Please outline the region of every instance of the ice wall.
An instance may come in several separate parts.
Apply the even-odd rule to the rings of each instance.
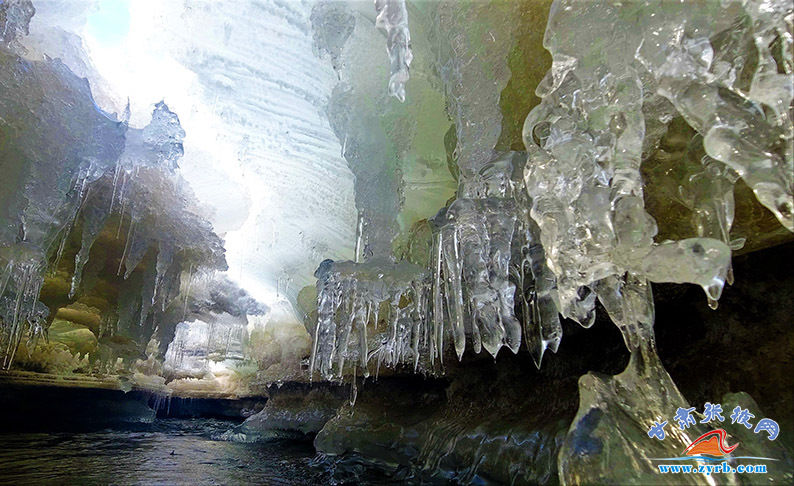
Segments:
[[[515,29],[509,18],[520,11],[520,5],[506,3],[496,10],[480,3],[434,2],[415,4],[417,14],[411,21],[412,51],[424,53],[424,58],[416,57],[404,105],[397,107],[382,99],[377,72],[361,61],[372,57],[369,25],[355,6],[318,4],[313,17],[314,30],[329,29],[329,22],[355,22],[355,29],[345,39],[341,53],[340,83],[328,113],[356,180],[356,204],[360,211],[356,262],[376,262],[385,273],[395,245],[412,237],[405,226],[417,223],[417,214],[404,209],[418,198],[433,201],[427,195],[409,190],[408,171],[425,160],[430,149],[437,152],[444,166],[425,173],[436,178],[454,176],[459,200],[432,221],[435,235],[427,245],[433,260],[412,262],[432,269],[426,284],[434,288],[422,297],[424,326],[431,341],[419,340],[410,352],[398,355],[419,357],[419,346],[429,351],[429,363],[441,362],[447,330],[452,330],[455,344],[450,347],[462,355],[465,333],[494,355],[504,344],[517,351],[520,341],[520,324],[513,314],[515,286],[510,280],[509,262],[518,209],[514,202],[513,162],[493,163],[501,156],[494,151],[501,129],[498,96],[510,78],[507,59]],[[452,123],[447,130],[435,132],[435,146],[423,141],[416,132],[438,130],[439,123],[430,118],[430,107],[444,109]],[[318,307],[318,333],[322,335],[335,319],[348,320],[347,310],[334,306]],[[362,287],[378,286],[377,274],[364,266],[347,274]],[[339,354],[334,341],[319,344],[317,351],[325,357],[317,362],[328,362],[329,354]],[[318,284],[319,302],[330,302],[321,293],[337,291]],[[394,333],[382,336],[390,347],[399,347]],[[419,214],[429,219],[437,210],[424,207]],[[514,219],[503,220],[499,215],[504,211],[515,213]],[[471,30],[465,26],[481,23],[483,29]],[[402,281],[401,288],[411,287],[411,278]],[[494,186],[491,193],[486,192],[486,184]],[[449,144],[450,132],[457,142]],[[337,13],[347,8],[348,16]],[[417,77],[428,84],[418,84]]]
[[[34,11],[29,2],[4,2],[0,7],[0,30],[3,34],[3,42],[0,46],[0,63],[3,67],[0,74],[0,99],[3,183],[0,187],[1,212],[0,217],[0,296],[5,296],[3,302],[2,352],[4,369],[11,365],[19,343],[29,329],[34,339],[46,329],[48,311],[38,300],[50,254],[58,253],[71,229],[80,206],[84,202],[87,187],[113,166],[124,145],[124,126],[95,108],[87,83],[76,76],[58,60],[28,61],[18,55],[20,37],[25,34]]]
[[[384,33],[387,45],[394,37],[407,40],[407,28],[390,17],[395,12],[403,19],[403,8],[410,17],[410,52],[431,52],[434,41],[431,21],[421,12],[411,13],[414,4],[399,2],[379,2],[380,17],[371,2],[344,2],[318,2],[312,7],[311,24],[315,47],[322,58],[329,60],[338,77],[327,106],[323,110],[338,140],[342,154],[354,178],[355,206],[357,213],[354,261],[365,261],[371,258],[391,259],[394,247],[404,243],[412,225],[433,215],[454,193],[456,182],[449,166],[448,150],[443,140],[451,125],[446,112],[443,88],[437,81],[435,61],[432,56],[414,57],[410,66],[411,78],[407,79],[407,63],[403,69],[384,62]],[[396,71],[405,75],[405,99],[401,102],[390,96],[386,88]],[[408,53],[396,44],[390,52],[398,52],[397,60],[404,61]]]
[[[152,336],[168,342],[167,325],[184,314],[193,272],[226,269],[223,243],[206,220],[197,214],[195,197],[176,171],[183,152],[184,131],[177,115],[161,102],[155,106],[149,123],[139,129],[128,126],[129,111],[120,117],[107,114],[97,107],[88,84],[58,59],[31,60],[19,55],[28,52],[18,37],[26,33],[32,13],[29,2],[6,2],[2,3],[4,42],[0,49],[0,147],[4,177],[0,189],[3,210],[0,219],[0,296],[2,300],[2,343],[3,369],[12,366],[18,348],[33,354],[41,336],[48,347],[48,329],[56,318],[65,326],[87,331],[94,343],[77,352],[91,354],[90,360],[112,368],[119,357],[129,366],[142,356]],[[103,240],[100,253],[91,251],[97,239]],[[117,247],[120,251],[116,261],[107,255]],[[183,285],[182,276],[187,273],[187,285]]]
[[[341,145],[324,114],[338,80],[331,64],[316,56],[311,18],[315,2],[244,2],[234,0],[191,5],[180,2],[159,2],[155,5],[131,4],[131,38],[140,43],[136,56],[159,55],[150,60],[151,64],[173,66],[185,80],[159,89],[179,114],[187,132],[181,172],[194,189],[197,198],[210,208],[209,219],[223,231],[231,275],[261,300],[272,303],[283,297],[293,301],[302,287],[312,282],[311,275],[323,258],[352,258],[355,239],[356,219],[352,175],[341,154]],[[383,68],[388,71],[381,34],[377,54]],[[321,39],[323,49],[336,53],[331,37]],[[149,62],[141,62],[140,69],[153,69]],[[374,18],[374,5],[367,3],[368,10]]]

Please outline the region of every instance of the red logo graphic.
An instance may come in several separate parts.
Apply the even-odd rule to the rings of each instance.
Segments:
[[[716,429],[702,435],[691,443],[683,452],[684,455],[689,456],[705,455],[714,456],[724,456],[729,454],[736,449],[739,443],[729,446],[726,445],[725,441],[727,434],[724,429]]]

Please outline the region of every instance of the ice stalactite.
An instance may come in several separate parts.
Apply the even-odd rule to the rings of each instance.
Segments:
[[[91,248],[101,230],[104,226],[110,213],[107,207],[103,207],[100,203],[95,205],[89,205],[82,213],[82,219],[83,223],[80,248],[75,257],[75,267],[71,282],[70,293],[70,297],[74,297],[76,294],[82,279],[83,270],[88,260]]]
[[[388,87],[389,94],[404,102],[406,94],[405,86],[409,78],[409,70],[413,57],[411,50],[411,38],[408,26],[408,15],[405,0],[375,0],[376,18],[376,26],[387,36],[387,50],[390,61],[390,75]]]
[[[435,229],[431,267],[434,271],[432,304],[433,314],[440,320],[434,324],[440,337],[444,336],[443,319],[447,316],[453,342],[458,359],[462,357],[468,338],[475,354],[483,348],[494,357],[504,345],[516,353],[521,343],[522,323],[525,339],[535,362],[539,367],[546,348],[555,352],[563,334],[556,306],[556,284],[554,275],[549,271],[539,239],[539,230],[526,209],[527,199],[522,182],[514,177],[517,168],[523,167],[525,153],[511,152],[497,156],[482,168],[476,176],[462,180],[456,200],[433,219]]]
[[[736,171],[705,154],[701,135],[693,137],[687,149],[686,159],[682,163],[687,182],[679,187],[680,196],[684,203],[692,212],[692,226],[698,236],[720,240],[735,251],[742,248],[745,242],[744,238],[731,238],[730,231],[733,224],[735,208],[734,195],[734,186],[739,177]],[[734,279],[732,268],[728,267],[726,282],[731,285]]]
[[[491,161],[502,127],[502,115],[499,104],[500,95],[511,77],[507,56],[515,34],[515,19],[524,7],[521,2],[507,2],[504,8],[493,8],[488,2],[474,2],[440,1],[432,3],[433,35],[437,40],[435,65],[446,90],[449,115],[455,124],[457,141],[455,152],[461,179],[474,177],[484,165]],[[478,29],[471,29],[471,25],[478,25]]]
[[[649,282],[695,283],[703,288],[713,308],[730,276],[731,249],[742,243],[731,239],[734,171],[753,189],[760,202],[773,211],[784,226],[791,228],[791,191],[794,175],[791,166],[790,76],[777,76],[764,96],[743,92],[741,84],[756,86],[754,79],[770,75],[761,58],[755,71],[745,71],[752,62],[751,38],[765,37],[769,45],[768,25],[779,25],[768,18],[757,32],[755,6],[704,4],[700,9],[688,4],[587,2],[557,1],[551,9],[544,45],[553,55],[553,66],[537,90],[543,102],[531,111],[524,126],[524,139],[529,155],[525,171],[526,188],[532,200],[531,215],[541,228],[541,238],[549,266],[556,276],[560,313],[585,325],[591,324],[596,297],[621,331],[632,358],[624,373],[606,379],[588,374],[580,380],[580,409],[558,458],[562,481],[568,483],[613,478],[618,461],[634,461],[632,481],[650,480],[655,466],[635,453],[633,437],[642,437],[652,423],[686,403],[656,356],[653,331],[654,311]],[[640,165],[648,147],[655,144],[674,115],[679,113],[699,134],[692,139],[683,170],[690,173],[689,181],[682,181],[681,194],[693,210],[696,238],[656,243],[657,224],[645,210]],[[671,454],[693,438],[678,432],[673,442],[647,444],[647,450]],[[791,6],[767,2],[774,15],[791,16]],[[785,73],[785,56],[779,69]],[[762,58],[765,50],[755,47]]]
[[[435,66],[446,89],[450,115],[456,123],[457,142],[456,153],[459,175],[457,200],[433,219],[433,244],[428,284],[431,290],[425,305],[429,310],[422,317],[428,339],[423,345],[410,348],[416,361],[424,352],[432,366],[444,359],[445,340],[450,339],[457,356],[462,357],[468,339],[476,353],[483,348],[495,356],[505,344],[516,353],[521,343],[521,325],[515,315],[516,284],[511,280],[513,272],[518,278],[525,277],[519,284],[532,293],[531,265],[522,267],[524,271],[510,272],[514,236],[518,230],[525,231],[526,225],[518,225],[520,212],[514,196],[513,153],[501,158],[494,152],[501,126],[501,115],[498,104],[499,96],[511,75],[507,66],[507,53],[513,33],[509,19],[513,7],[495,12],[482,5],[462,6],[455,2],[438,2],[427,7],[434,21],[429,35],[435,39],[450,42],[437,42]],[[335,299],[340,290],[334,284],[318,282],[319,319],[317,337],[319,355],[327,357],[323,350],[335,348],[322,340],[341,332],[347,334],[351,324],[335,316],[339,306]],[[362,266],[349,272],[348,287],[377,285],[376,276]],[[365,148],[361,143],[344,136],[346,158],[361,157]],[[465,29],[467,21],[481,21],[488,27],[487,40]],[[363,213],[361,235],[378,234],[370,228],[375,219]],[[548,309],[547,290],[544,283],[542,309]],[[556,341],[551,330],[547,335],[549,344]],[[383,9],[400,4],[383,2]],[[401,280],[403,289],[409,288],[408,280]],[[348,295],[343,299],[356,301],[356,296]],[[357,199],[369,189],[360,192],[357,185]],[[384,266],[383,278],[387,278],[388,266]],[[538,309],[534,301],[527,308]],[[337,369],[334,374],[341,375],[343,370]],[[378,8],[382,16],[387,12]]]
[[[178,315],[177,322],[166,323],[169,329],[167,333],[161,332],[165,372],[177,378],[203,378],[214,369],[213,365],[218,362],[240,363],[247,355],[245,351],[248,335],[247,331],[248,319],[254,316],[265,316],[271,309],[261,304],[225,277],[215,275],[210,272],[193,275],[185,284],[183,294],[190,295],[184,309],[181,301],[172,312]]]
[[[584,54],[601,34],[598,28],[579,33],[573,42],[563,32],[574,25],[571,17],[579,20],[597,5],[588,4],[582,8],[554,7],[550,18],[545,43],[554,56],[554,66],[537,90],[544,100],[527,118],[524,135],[529,154],[525,175],[527,190],[532,199],[531,215],[541,228],[541,237],[548,261],[557,278],[561,314],[585,325],[592,323],[594,299],[592,284],[604,278],[629,272],[662,282],[692,282],[702,286],[712,302],[718,299],[727,274],[731,250],[722,241],[704,238],[657,244],[652,240],[657,231],[655,221],[645,212],[640,172],[645,124],[642,106],[645,89],[641,76],[624,57],[634,52],[625,46],[606,52],[598,45],[599,56]],[[617,18],[608,17],[605,22],[620,22]]]
[[[562,328],[557,307],[556,278],[547,265],[544,250],[540,240],[540,229],[529,214],[530,203],[525,199],[525,190],[517,190],[516,195],[518,207],[516,233],[513,243],[513,253],[511,261],[511,276],[517,287],[516,297],[517,306],[523,326],[524,340],[536,366],[540,368],[543,356],[547,348],[556,353],[562,337]]]
[[[453,350],[460,360],[468,344],[476,354],[484,349],[494,357],[504,345],[515,353],[520,348],[523,323],[527,344],[538,367],[546,349],[556,350],[563,334],[555,303],[556,293],[554,276],[547,267],[537,228],[522,205],[527,200],[522,181],[513,175],[525,160],[525,153],[511,152],[496,157],[477,174],[460,185],[459,198],[432,219],[432,247],[427,270],[404,261],[397,264],[376,260],[364,263],[326,261],[317,270],[318,313],[312,367],[328,378],[346,375],[344,364],[356,360],[366,375],[369,359],[375,357],[379,365],[412,364],[416,370],[433,373],[441,369],[446,349]],[[351,338],[360,345],[350,346]]]
[[[475,177],[461,182],[458,197],[434,222],[438,227],[436,239],[440,251],[434,256],[440,259],[435,265],[442,269],[441,288],[436,290],[443,293],[457,355],[461,357],[465,349],[466,335],[470,336],[474,352],[478,354],[483,347],[494,357],[504,344],[516,353],[521,343],[521,327],[514,315],[515,284],[509,280],[511,253],[511,246],[516,228],[518,209],[514,199],[511,177],[514,169],[511,156],[506,156],[488,165]],[[436,314],[442,315],[439,307]]]
[[[693,440],[708,430],[705,425],[696,424],[684,431],[671,425],[665,441],[649,439],[647,433],[648,427],[688,403],[664,368],[657,354],[653,330],[654,312],[652,295],[648,281],[630,274],[625,277],[609,277],[600,281],[596,287],[601,302],[611,318],[619,328],[631,353],[629,364],[624,371],[614,377],[588,373],[579,379],[579,409],[557,458],[561,484],[597,483],[613,481],[628,484],[645,484],[658,482],[658,470],[651,457],[674,457]],[[684,477],[685,484],[702,484],[703,476]],[[729,482],[735,479],[731,476],[724,476]]]
[[[706,154],[736,171],[754,192],[759,201],[771,211],[787,229],[794,231],[794,186],[791,175],[794,171],[794,133],[790,109],[794,91],[792,61],[791,5],[786,1],[772,0],[763,2],[739,2],[721,10],[718,6],[708,9],[683,12],[680,22],[674,22],[675,14],[665,12],[647,19],[647,32],[654,31],[655,39],[635,39],[636,51],[635,58],[653,81],[647,88],[668,99],[691,126],[701,134]]]
[[[17,251],[15,255],[4,255],[10,257],[3,273],[0,277],[0,285],[5,290],[12,290],[7,298],[0,294],[0,318],[4,324],[0,331],[0,352],[3,358],[0,368],[4,370],[9,368],[13,362],[17,349],[24,336],[28,336],[29,340],[34,341],[46,332],[46,320],[50,313],[48,308],[38,300],[39,295],[43,282],[43,270],[40,257],[34,248],[22,253],[17,246]]]
[[[311,362],[311,372],[316,370],[325,380],[340,377],[347,372],[346,364],[360,367],[363,374],[368,377],[370,360],[376,361],[376,373],[381,365],[392,367],[402,364],[411,364],[415,370],[432,371],[425,362],[420,362],[424,349],[431,348],[437,337],[428,325],[429,273],[422,267],[405,262],[395,264],[377,260],[364,263],[326,261],[321,264],[316,273],[318,280],[318,318],[315,331]]]
[[[430,268],[428,284],[431,288],[424,325],[430,340],[414,350],[417,356],[426,353],[431,366],[441,365],[446,349],[461,357],[468,341],[475,353],[484,349],[495,356],[504,345],[516,353],[521,343],[521,323],[516,316],[516,284],[522,288],[519,300],[537,363],[547,347],[555,350],[562,330],[553,307],[554,283],[549,278],[537,236],[528,233],[530,219],[516,198],[527,199],[516,188],[524,183],[514,177],[515,163],[524,164],[518,154],[499,155],[495,150],[501,129],[500,94],[510,79],[507,58],[515,32],[510,17],[522,8],[518,4],[494,10],[483,4],[462,5],[456,2],[438,2],[425,6],[433,24],[418,24],[419,40],[426,33],[433,50],[432,67],[440,76],[446,95],[448,115],[453,119],[456,138],[453,157],[458,190],[457,200],[433,219],[432,257],[425,263]],[[407,127],[415,123],[412,112],[390,112],[372,121],[371,105],[361,102],[368,84],[361,82],[361,75],[352,59],[340,73],[343,82],[338,87],[327,112],[356,178],[356,205],[360,211],[356,245],[357,263],[391,258],[393,217],[403,203],[393,197],[392,181],[402,179],[402,173],[393,178],[388,161],[406,157],[405,141],[396,130],[379,131],[383,118],[401,117]],[[317,38],[329,38],[327,32],[345,33],[351,18],[320,4],[311,15]],[[339,292],[333,285],[318,285],[319,332],[335,336],[336,326],[353,324],[336,322],[333,292]],[[357,42],[364,29],[357,24],[341,54],[364,51]],[[375,285],[364,266],[349,273],[359,286]],[[466,26],[475,22],[483,23],[484,31],[471,32]],[[331,349],[336,345],[318,345],[319,356]],[[543,274],[543,282],[535,285],[535,272]],[[328,28],[333,22],[344,22],[333,31]],[[336,368],[332,374],[339,376],[344,372]]]

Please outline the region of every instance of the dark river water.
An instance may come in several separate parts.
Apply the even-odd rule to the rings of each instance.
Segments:
[[[208,419],[159,419],[153,423],[88,432],[50,433],[0,433],[0,484],[241,484],[346,484],[352,481],[336,478],[329,468],[315,461],[315,452],[311,443],[291,442],[243,443],[223,440],[223,433],[234,427],[235,423]],[[382,482],[373,471],[372,477],[362,476],[352,482],[374,484]]]

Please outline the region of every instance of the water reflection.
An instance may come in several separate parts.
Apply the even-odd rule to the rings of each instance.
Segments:
[[[229,422],[205,419],[188,420],[180,419],[164,419],[152,424],[79,433],[0,433],[0,482],[4,484],[56,483],[67,484],[324,484],[334,481],[324,472],[311,465],[314,450],[311,444],[291,442],[248,444],[220,440],[222,434],[234,425]]]

